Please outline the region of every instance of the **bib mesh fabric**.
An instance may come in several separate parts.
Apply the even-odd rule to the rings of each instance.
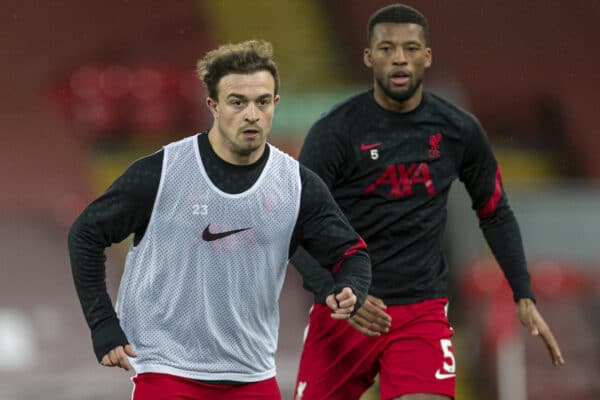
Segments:
[[[160,372],[201,380],[226,380],[248,382],[266,379],[275,375],[274,353],[277,345],[279,320],[278,299],[285,275],[291,236],[297,219],[300,203],[301,186],[298,163],[289,156],[271,146],[268,160],[257,182],[248,190],[239,194],[222,193],[209,179],[203,166],[197,143],[197,135],[170,144],[165,147],[161,181],[150,221],[142,241],[129,250],[118,296],[117,311],[122,327],[138,356],[130,360],[137,373]]]

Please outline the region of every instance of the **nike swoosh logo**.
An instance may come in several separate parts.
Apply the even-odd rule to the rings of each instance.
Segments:
[[[209,227],[210,229],[210,223],[205,229],[203,232],[202,237],[205,241],[212,241],[216,240],[244,231],[251,229],[252,228],[245,228],[228,231],[223,232],[215,233],[210,232]]]
[[[381,145],[383,143],[379,142],[378,143],[368,144],[361,144],[360,146],[360,150],[362,151],[366,151],[377,147]]]
[[[435,378],[439,380],[449,379],[451,378],[455,378],[456,374],[451,374],[443,373],[438,369],[435,374]]]

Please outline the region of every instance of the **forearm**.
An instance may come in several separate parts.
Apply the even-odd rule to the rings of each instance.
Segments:
[[[334,274],[335,285],[331,293],[336,293],[345,287],[350,287],[357,297],[357,303],[355,307],[355,312],[364,303],[367,296],[371,281],[371,266],[370,259],[367,253],[364,249],[360,249],[355,253],[344,258],[339,268]]]
[[[324,304],[327,295],[331,293],[331,291],[335,284],[334,278],[330,271],[326,270],[322,265],[301,246],[299,246],[293,255],[290,260],[291,264],[299,271],[303,279],[303,287],[315,295],[315,302]]]
[[[127,340],[121,328],[106,287],[105,278],[105,245],[98,239],[97,234],[80,219],[72,227],[69,234],[69,249],[73,279],[77,294],[87,323],[91,331],[94,351],[98,360],[115,346],[126,344]]]
[[[298,222],[292,236],[292,251],[299,245],[303,247],[298,249],[292,256],[291,260],[304,278],[304,287],[314,293],[317,302],[324,303],[327,296],[334,292],[338,292],[345,286],[351,287],[361,303],[364,301],[370,283],[371,271],[370,260],[366,252],[366,245],[360,236],[352,229],[343,213],[336,204],[324,183],[312,172],[301,166],[300,173],[303,180],[303,189]]]
[[[511,210],[507,208],[500,211],[495,215],[481,221],[481,228],[485,238],[491,250],[499,264],[513,292],[514,301],[517,301],[522,298],[530,298],[536,300],[531,287],[530,277],[527,267],[521,235],[518,223]]]

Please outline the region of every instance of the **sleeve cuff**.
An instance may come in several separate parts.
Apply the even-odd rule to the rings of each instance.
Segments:
[[[524,298],[528,298],[530,299],[535,303],[536,303],[536,299],[530,284],[527,281],[527,284],[522,284],[518,286],[513,288],[513,298],[516,304],[520,299]]]
[[[107,320],[95,327],[92,332],[92,339],[94,351],[98,362],[100,362],[104,356],[114,348],[118,346],[123,346],[129,343],[121,327],[120,327],[118,319],[116,317]]]

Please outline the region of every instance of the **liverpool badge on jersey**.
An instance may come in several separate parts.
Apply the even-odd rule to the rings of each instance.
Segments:
[[[440,132],[438,132],[429,136],[429,158],[439,158],[441,154],[440,149],[440,147],[442,136]]]

